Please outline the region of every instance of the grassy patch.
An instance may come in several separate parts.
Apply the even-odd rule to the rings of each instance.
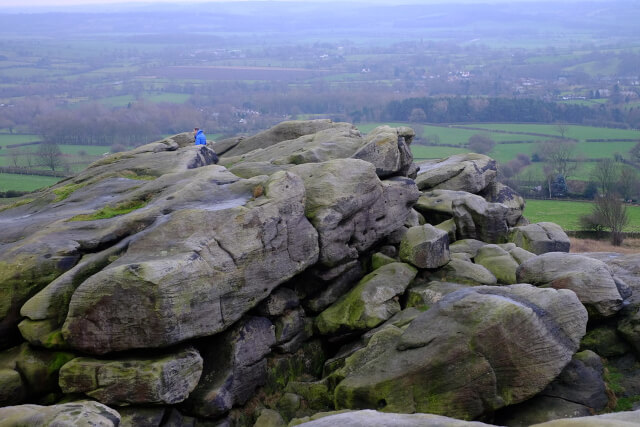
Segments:
[[[30,198],[26,198],[28,199],[22,199],[6,205],[0,206],[0,212],[10,209],[11,209],[28,204],[35,200],[36,199]]]
[[[448,157],[455,154],[459,154],[468,152],[469,150],[462,148],[449,147],[439,146],[427,146],[415,144],[411,144],[411,150],[415,160],[428,159],[439,159]]]
[[[126,214],[138,209],[142,208],[147,205],[148,202],[143,200],[132,200],[134,201],[123,202],[113,206],[106,206],[92,214],[76,215],[67,221],[87,221],[105,219],[111,218],[117,216]]]
[[[54,202],[58,202],[63,200],[69,197],[72,193],[81,188],[87,185],[86,181],[85,183],[75,184],[70,184],[54,189],[53,188],[53,193],[57,196]]]
[[[541,222],[553,222],[559,225],[566,230],[576,231],[581,229],[579,223],[579,218],[591,212],[593,204],[589,202],[563,201],[551,200],[530,200],[526,200],[526,206],[524,212],[524,216],[534,223]],[[629,224],[624,230],[626,232],[640,232],[640,206],[627,206],[627,211],[630,219]]]
[[[20,191],[32,191],[50,186],[58,182],[64,178],[30,175],[0,173],[0,191],[7,191],[11,190]]]
[[[129,179],[138,180],[150,181],[155,179],[158,177],[151,175],[141,175],[134,171],[126,170],[121,172],[118,175],[121,177]]]

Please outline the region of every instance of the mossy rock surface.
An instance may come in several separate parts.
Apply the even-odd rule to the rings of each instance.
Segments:
[[[321,334],[326,335],[345,331],[364,330],[374,328],[389,318],[394,314],[400,311],[400,305],[397,297],[403,293],[417,274],[417,270],[410,265],[396,262],[383,266],[364,277],[353,289],[324,311],[316,319],[316,326]]]
[[[513,285],[501,287],[475,287],[452,292],[430,309],[418,316],[401,335],[395,345],[389,346],[380,354],[353,369],[335,388],[336,409],[378,408],[386,412],[429,412],[464,419],[471,419],[505,406],[526,400],[540,391],[557,376],[570,360],[586,330],[587,314],[573,292],[548,289],[538,289],[529,285]],[[527,344],[523,343],[523,337],[527,337]]]

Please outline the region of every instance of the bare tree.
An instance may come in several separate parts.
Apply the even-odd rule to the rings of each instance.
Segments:
[[[484,154],[489,153],[493,149],[495,145],[495,141],[488,136],[483,134],[475,134],[470,137],[468,141],[468,148],[474,152]]]
[[[555,127],[556,131],[560,134],[561,138],[565,139],[565,136],[569,129],[569,125],[567,123],[563,122],[558,122]]]
[[[62,154],[57,144],[49,142],[40,144],[36,152],[36,155],[43,165],[47,166],[53,171],[62,164]]]
[[[18,167],[21,154],[20,150],[16,148],[12,148],[8,150],[8,151],[11,162],[12,163],[14,167]]]
[[[34,152],[26,148],[23,154],[24,154],[25,161],[28,168],[32,168],[34,165]]]
[[[543,157],[549,166],[551,171],[558,175],[561,175],[565,180],[574,173],[578,164],[575,155],[575,149],[576,145],[573,141],[559,140],[553,140],[543,143],[541,149]]]
[[[611,159],[601,159],[595,166],[591,173],[592,180],[599,186],[600,194],[605,195],[611,193],[618,178],[618,165]]]
[[[617,189],[621,196],[626,200],[632,199],[640,193],[640,180],[637,171],[631,166],[625,164],[620,172],[617,184]]]
[[[615,246],[620,246],[624,239],[624,233],[621,231],[629,224],[629,219],[625,205],[616,195],[610,194],[601,197],[597,197],[593,209],[592,216],[605,227],[611,230],[611,243]]]

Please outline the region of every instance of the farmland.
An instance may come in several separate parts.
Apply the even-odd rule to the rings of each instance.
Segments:
[[[524,216],[533,223],[546,221],[555,223],[561,226],[563,229],[572,231],[581,229],[579,223],[580,216],[590,213],[593,205],[589,202],[542,200],[527,200]],[[624,231],[627,232],[640,232],[640,206],[628,206],[627,211],[630,219],[629,224]]]

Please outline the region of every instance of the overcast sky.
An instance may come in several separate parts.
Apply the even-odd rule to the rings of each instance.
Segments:
[[[133,1],[129,0],[0,0],[0,7],[16,7],[22,9],[30,7],[46,6],[48,7],[63,6],[86,5],[101,5],[131,3],[180,3],[184,4],[195,3],[209,3],[223,1],[227,2],[232,1],[236,2],[241,1],[257,1],[255,0],[189,0],[185,1],[175,0],[137,0]],[[354,1],[394,5],[392,4],[421,3],[425,4],[436,3],[497,3],[530,2],[534,0],[448,0],[368,0],[349,0]],[[318,2],[336,2],[339,0],[311,0]],[[301,0],[256,0],[259,1],[303,1]],[[580,0],[556,0],[561,2],[578,1]]]

